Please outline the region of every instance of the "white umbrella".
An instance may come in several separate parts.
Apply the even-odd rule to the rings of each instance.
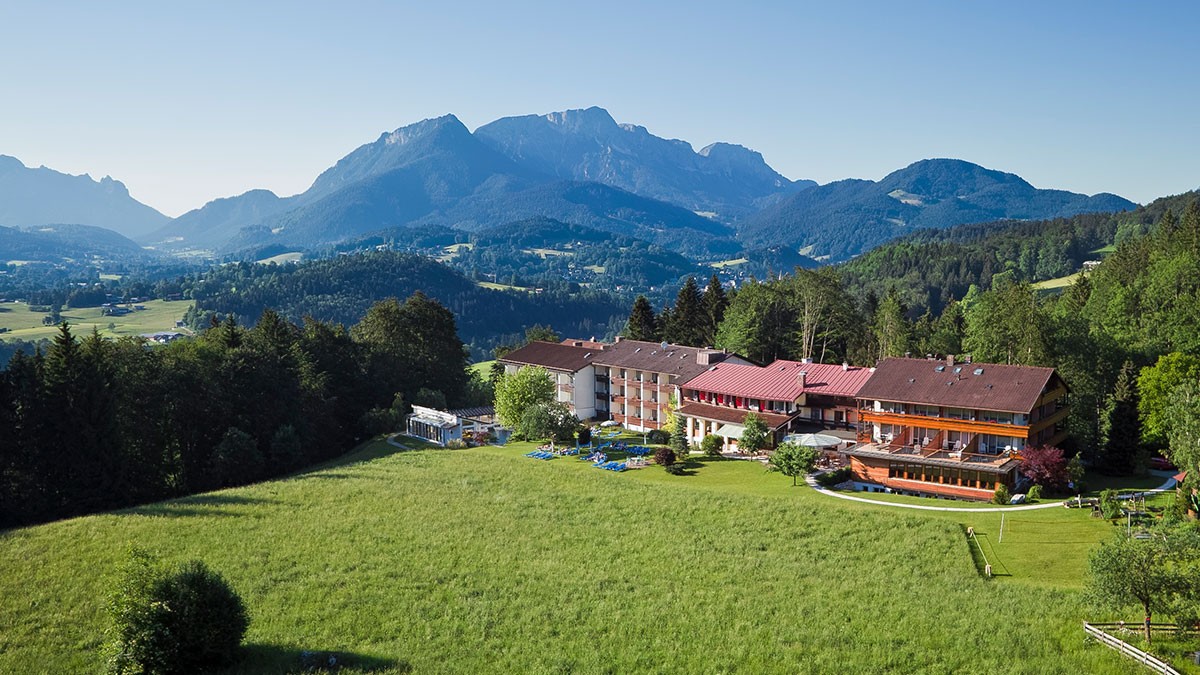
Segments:
[[[830,447],[840,445],[842,440],[837,437],[825,434],[805,433],[807,434],[788,434],[783,441],[795,443],[802,446],[819,447]]]

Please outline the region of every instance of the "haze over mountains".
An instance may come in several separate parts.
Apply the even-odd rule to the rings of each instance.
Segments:
[[[849,258],[891,238],[916,229],[1007,219],[1036,219],[1133,208],[1133,203],[1109,193],[1093,196],[1035,188],[1019,177],[958,160],[923,160],[877,181],[846,180],[818,186],[810,180],[790,180],[772,169],[758,152],[733,144],[715,143],[697,151],[684,141],[661,138],[636,125],[618,124],[604,109],[595,108],[500,119],[470,132],[453,114],[408,125],[361,146],[320,174],[306,192],[283,199],[264,189],[216,200],[172,220],[133,200],[120,182],[67,176],[45,169],[27,170],[16,160],[0,157],[0,224],[21,225],[72,222],[108,227],[162,251],[205,250],[226,253],[270,247],[312,248],[397,228],[432,224],[473,232],[542,216],[666,246],[697,259],[715,259],[750,248],[780,247],[835,261]]]

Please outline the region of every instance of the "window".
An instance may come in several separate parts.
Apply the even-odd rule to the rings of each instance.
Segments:
[[[935,417],[940,416],[940,411],[937,406],[915,405],[912,408],[912,414],[924,416]]]
[[[619,377],[623,379],[627,379],[627,373],[626,369],[620,369],[619,373]]]

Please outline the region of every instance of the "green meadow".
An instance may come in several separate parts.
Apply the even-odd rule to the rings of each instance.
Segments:
[[[146,308],[123,316],[103,316],[101,307],[65,309],[60,316],[69,324],[74,335],[85,336],[95,328],[105,337],[117,337],[175,330],[175,322],[182,319],[192,303],[188,301],[148,300],[140,304]],[[25,303],[0,303],[0,328],[8,328],[8,332],[0,333],[0,340],[22,340],[35,341],[45,338],[51,338],[58,333],[58,327],[54,325],[46,326],[42,323],[45,313],[30,311]]]
[[[925,513],[838,500],[741,460],[692,461],[685,476],[672,476],[653,466],[616,475],[573,458],[526,459],[529,444],[461,450],[401,450],[377,440],[337,463],[289,479],[0,533],[0,672],[97,672],[106,619],[102,606],[116,567],[135,544],[172,561],[198,556],[227,577],[246,601],[251,618],[245,660],[235,672],[299,671],[303,651],[335,652],[357,672],[699,672],[1133,673],[1135,665],[1103,647],[1084,645],[1079,592],[1086,553],[1112,526],[1066,508],[1008,514],[1003,544],[998,541],[999,514]],[[1003,567],[995,579],[982,578],[962,524],[970,522]]]

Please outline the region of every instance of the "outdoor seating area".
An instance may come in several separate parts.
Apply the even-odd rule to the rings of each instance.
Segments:
[[[553,449],[552,446],[542,446],[535,450],[525,454],[527,457],[544,460],[548,460],[557,457],[580,455],[580,448],[575,448]]]

